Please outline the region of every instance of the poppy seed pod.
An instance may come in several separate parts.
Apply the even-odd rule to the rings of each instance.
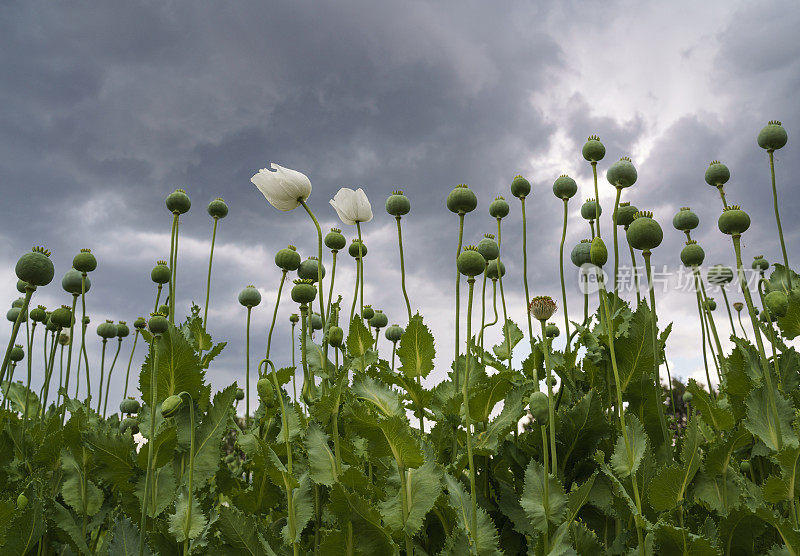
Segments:
[[[72,324],[73,319],[71,309],[67,305],[63,305],[56,309],[51,313],[50,317],[50,321],[60,328],[69,328]]]
[[[557,308],[556,302],[549,296],[537,296],[532,299],[529,304],[528,309],[531,315],[539,321],[547,321],[555,312]]]
[[[348,249],[349,254],[354,258],[363,258],[368,253],[366,245],[362,241],[357,238],[352,240],[351,244]]]
[[[595,220],[596,216],[602,215],[602,208],[597,205],[595,199],[591,198],[585,201],[580,210],[582,217],[586,220],[591,221]]]
[[[328,331],[328,342],[332,347],[336,348],[340,348],[343,344],[343,331],[340,327],[336,326],[331,326]]]
[[[76,270],[82,273],[87,273],[95,270],[97,266],[97,261],[95,257],[88,248],[84,248],[73,258],[72,265]]]
[[[497,260],[490,261],[486,270],[487,279],[496,280],[505,275],[506,271],[505,265],[501,261]]]
[[[151,271],[151,279],[154,283],[161,284],[165,284],[169,282],[171,278],[171,269],[167,266],[167,262],[163,260],[158,260],[156,265]]]
[[[116,333],[117,338],[121,339],[126,337],[130,334],[130,330],[125,321],[119,321],[116,325],[117,330]]]
[[[16,298],[12,303],[12,308],[22,308],[24,305],[24,298]]]
[[[47,313],[47,318],[45,322],[45,326],[47,331],[50,332],[56,332],[59,328],[56,324],[52,322],[50,317],[52,313],[48,312]]]
[[[330,232],[325,236],[324,241],[325,246],[333,251],[339,251],[345,248],[347,245],[346,239],[339,228],[331,228]],[[298,257],[298,266],[299,264],[299,255]]]
[[[729,283],[734,280],[734,273],[732,269],[726,266],[717,264],[713,266],[708,270],[707,277],[709,283],[713,285],[721,285]]]
[[[765,259],[763,255],[755,256],[751,266],[752,269],[757,270],[763,272],[769,269],[769,262]]]
[[[375,312],[371,305],[366,305],[363,307],[362,314],[362,318],[368,321],[370,319],[374,316]]]
[[[46,309],[43,305],[39,305],[31,310],[29,314],[31,320],[38,323],[44,323],[47,319],[47,314]]]
[[[169,418],[175,416],[181,408],[183,402],[181,397],[177,395],[171,395],[165,399],[162,403],[161,408],[161,413],[164,418]]]
[[[490,203],[488,210],[490,216],[497,219],[501,219],[505,217],[509,214],[510,208],[508,202],[501,196],[497,196],[495,200]]]
[[[582,154],[585,159],[590,162],[598,162],[604,158],[606,150],[600,139],[597,135],[591,135],[582,148]]]
[[[141,330],[145,328],[147,324],[147,321],[142,317],[138,317],[134,322],[134,328],[138,330]]]
[[[477,206],[477,198],[473,191],[470,190],[466,184],[459,184],[450,192],[446,200],[446,206],[452,213],[463,214],[473,211]]]
[[[15,269],[16,274],[19,279],[33,286],[44,286],[50,283],[54,276],[54,266],[50,258],[50,252],[42,247],[36,246],[30,252],[23,255],[18,259]]]
[[[741,461],[739,467],[741,472],[748,474],[750,473],[751,469],[751,465],[749,461]]]
[[[21,311],[21,308],[17,307],[12,307],[7,313],[7,320],[12,323],[16,321]],[[23,320],[25,319],[25,315],[23,315]]]
[[[305,304],[313,302],[317,294],[317,290],[312,280],[302,279],[294,280],[294,285],[291,291],[291,297],[294,302],[301,304]]]
[[[15,344],[12,348],[9,354],[9,359],[13,362],[17,362],[21,361],[24,357],[24,352],[23,347],[19,344]]]
[[[274,404],[274,387],[270,378],[265,377],[257,380],[257,390],[260,400],[268,407],[272,407]]]
[[[673,218],[673,225],[675,229],[685,232],[695,229],[699,224],[699,217],[688,207],[682,207],[679,211]]]
[[[741,302],[734,302],[733,305],[734,309],[738,312],[741,312],[742,308],[743,310],[744,304]]]
[[[494,239],[494,236],[490,234],[486,234],[484,238],[477,244],[477,249],[486,261],[491,261],[497,259],[499,255],[499,247]]]
[[[179,188],[168,195],[165,201],[166,206],[171,213],[176,214],[183,214],[189,211],[191,204],[190,199],[184,190]]]
[[[245,393],[243,389],[239,388],[237,388],[235,395],[236,402],[237,401],[242,401],[245,397]]]
[[[697,244],[693,239],[686,242],[686,244],[680,254],[680,258],[683,264],[688,267],[700,266],[703,263],[705,255],[704,251],[701,246]]]
[[[555,196],[561,199],[571,199],[577,192],[577,184],[574,179],[565,174],[561,174],[553,183],[553,192]]]
[[[585,264],[591,264],[591,258],[590,253],[591,247],[591,243],[589,239],[584,239],[574,246],[571,252],[570,257],[573,264],[577,267],[581,267]]]
[[[223,199],[218,197],[210,202],[207,208],[207,212],[212,218],[219,219],[223,218],[227,215],[229,210],[227,205]]]
[[[107,320],[99,325],[96,330],[98,335],[105,340],[115,337],[117,332],[117,328],[113,320]]]
[[[126,417],[121,421],[119,430],[122,435],[129,431],[130,431],[133,436],[139,432],[138,419],[130,417]]]
[[[84,325],[88,325],[90,322],[90,317],[88,316],[84,316],[82,320],[82,321]]]
[[[404,332],[403,328],[397,324],[393,324],[386,328],[385,334],[385,338],[390,341],[394,343],[398,342],[401,338]]]
[[[781,125],[781,121],[773,120],[759,132],[757,140],[760,147],[769,151],[773,151],[781,148],[788,142],[788,136],[786,131]]]
[[[529,195],[531,191],[532,187],[529,181],[520,175],[516,175],[512,181],[510,188],[513,196],[522,199]]]
[[[254,307],[260,304],[262,298],[260,292],[252,285],[247,285],[238,295],[238,300],[241,305],[248,308]]]
[[[783,291],[775,290],[767,294],[764,299],[765,305],[770,313],[775,316],[781,318],[787,315],[788,309],[788,303],[789,303],[787,295]]]
[[[536,391],[531,396],[529,399],[529,406],[531,413],[534,418],[541,426],[548,422],[549,414],[549,410],[548,397],[544,392]]]
[[[556,324],[548,323],[545,328],[545,332],[547,337],[552,339],[557,337],[560,335],[560,331]]]
[[[590,256],[590,263],[598,267],[601,267],[606,264],[608,257],[608,251],[601,237],[597,236],[591,241],[589,254]]]
[[[472,246],[466,246],[459,255],[456,262],[458,270],[460,273],[470,277],[476,276],[482,273],[486,267],[486,261],[482,255],[478,251],[476,247]]]
[[[69,345],[70,341],[70,337],[68,333],[61,333],[58,338],[58,343],[63,346]]]
[[[291,314],[289,318],[290,322],[290,323],[295,324],[299,322],[299,315],[295,314]]]
[[[315,257],[308,257],[305,261],[301,262],[297,270],[298,277],[302,279],[309,279],[316,282],[319,277],[318,270],[319,260]],[[324,278],[326,273],[324,265],[322,265],[322,277]]]
[[[374,315],[368,321],[370,327],[375,328],[382,328],[387,326],[388,322],[388,317],[380,310],[376,310]]]
[[[71,294],[76,295],[80,295],[83,287],[83,292],[88,292],[91,287],[91,281],[89,277],[85,277],[85,282],[82,274],[74,268],[67,271],[61,281],[62,289]]]
[[[410,201],[401,190],[395,190],[387,199],[385,206],[387,213],[393,216],[398,217],[405,215],[410,212],[411,206]]]
[[[749,227],[751,222],[749,215],[736,205],[730,205],[724,209],[718,220],[718,227],[721,232],[730,235],[738,235],[746,231]]]
[[[638,211],[637,207],[632,205],[628,202],[621,202],[618,207],[616,217],[616,224],[624,227],[628,227],[632,223],[634,216]]]
[[[313,313],[310,317],[310,325],[312,330],[320,330],[323,326],[323,322],[321,317],[318,313]]]
[[[730,179],[730,171],[726,165],[717,160],[713,160],[709,165],[705,173],[705,182],[712,186],[721,187]]]
[[[27,282],[26,282],[22,280],[18,280],[16,284],[16,288],[19,293],[26,293]]]
[[[292,245],[288,245],[287,248],[280,249],[276,254],[274,259],[276,266],[286,271],[293,271],[298,269],[301,264],[301,259],[300,254],[296,252],[296,247]]]
[[[607,172],[607,180],[613,185],[618,188],[626,188],[632,186],[636,181],[638,177],[638,174],[630,158],[628,157],[622,157],[620,160],[611,165]]]
[[[663,231],[661,227],[652,217],[652,213],[648,211],[641,211],[635,214],[634,220],[628,228],[626,232],[626,236],[630,245],[636,249],[643,250],[650,250],[659,246],[663,239]]]
[[[682,398],[685,403],[689,403],[692,402],[693,398],[693,394],[692,393],[687,391],[682,396]]]
[[[121,413],[130,415],[138,412],[140,408],[140,403],[135,398],[129,397],[124,399],[120,403],[119,407]]]
[[[709,311],[713,311],[717,309],[717,304],[715,300],[709,296],[704,303],[705,308],[709,310]]]
[[[148,326],[149,330],[152,334],[157,335],[163,334],[167,332],[169,328],[169,322],[163,313],[151,313],[151,317],[148,322]]]

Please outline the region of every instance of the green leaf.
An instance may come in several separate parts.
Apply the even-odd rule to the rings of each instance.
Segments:
[[[712,542],[704,537],[692,534],[685,529],[675,527],[666,523],[661,522],[657,524],[655,532],[655,542],[658,549],[658,554],[682,554],[696,556],[717,556],[719,552]]]
[[[795,500],[800,492],[800,448],[796,447],[792,448],[785,448],[775,456],[781,471],[779,476],[771,475],[762,487],[764,497],[767,501],[775,503],[785,501]]]
[[[123,516],[117,519],[113,527],[112,539],[109,550],[109,556],[138,556],[139,547],[140,537],[138,529],[128,518]],[[145,554],[149,556],[153,554],[145,543]]]
[[[371,403],[383,416],[390,417],[404,416],[405,412],[396,393],[390,390],[377,381],[367,376],[361,376],[355,380],[351,389],[354,395]]]
[[[369,500],[349,491],[340,483],[336,483],[330,491],[330,508],[337,517],[341,528],[348,522],[352,523],[353,530],[358,532],[353,538],[357,554],[372,555],[397,554],[397,548],[389,534],[381,523],[381,517],[379,513],[372,505]]]
[[[230,410],[236,395],[236,385],[232,384],[215,395],[213,402],[195,433],[195,445],[194,478],[193,488],[197,490],[203,487],[213,476],[217,471],[220,465],[221,459],[220,455],[222,438],[225,432],[231,415]]]
[[[514,322],[509,319],[503,325],[501,333],[501,342],[492,348],[498,359],[503,360],[508,360],[510,356],[509,352],[513,352],[514,347],[524,338],[524,335],[519,327]],[[510,344],[510,350],[506,343],[506,333],[508,333],[508,340]]]
[[[527,403],[525,397],[529,390],[528,386],[518,386],[511,390],[505,398],[503,409],[500,414],[491,421],[486,428],[473,434],[474,440],[473,450],[475,455],[491,455],[496,452],[500,443],[515,427],[526,411],[525,407]]]
[[[627,448],[623,435],[620,435],[616,443],[614,451],[611,457],[611,466],[618,477],[624,478],[636,473],[647,448],[647,437],[641,424],[635,416],[628,414],[626,428],[629,446]]]
[[[182,327],[182,330],[184,334],[191,342],[195,350],[204,351],[209,350],[213,344],[211,336],[207,333],[203,326],[202,319],[198,317],[190,317]]]
[[[208,368],[211,361],[213,361],[222,351],[226,346],[228,342],[221,342],[214,345],[208,352],[204,352],[202,356],[201,365],[204,368]]]
[[[778,516],[770,509],[762,506],[756,510],[756,515],[763,520],[774,527],[778,532],[781,538],[785,544],[789,554],[793,556],[797,556],[800,545],[800,531],[793,529],[791,523],[788,519]]]
[[[747,416],[744,422],[745,427],[752,433],[757,436],[773,451],[778,451],[778,434],[780,433],[783,447],[798,447],[798,439],[791,425],[794,411],[791,404],[773,386],[773,396],[777,410],[778,421],[776,424],[769,399],[766,383],[759,388],[753,389],[746,403],[747,409]]]
[[[4,393],[7,388],[7,398],[13,411],[23,415],[25,410],[26,391],[28,396],[28,419],[40,412],[40,404],[38,396],[32,391],[29,391],[21,382],[13,382],[9,385],[8,381],[3,381],[1,386]]]
[[[92,450],[97,466],[96,472],[101,480],[121,492],[133,492],[134,485],[131,479],[136,473],[136,467],[134,459],[134,441],[131,435],[114,434],[107,430],[90,429],[84,437],[84,442]]]
[[[292,490],[292,495],[294,519],[296,529],[294,538],[291,536],[288,523],[282,528],[282,534],[284,541],[288,544],[295,542],[299,542],[303,530],[314,514],[314,505],[312,497],[312,482],[308,475],[303,475],[299,482],[299,486]]]
[[[449,474],[445,474],[445,482],[449,496],[450,505],[457,515],[460,526],[473,540],[477,540],[477,556],[488,556],[501,555],[498,535],[492,520],[482,508],[477,507],[477,531],[472,531],[472,505],[470,496],[459,482]]]
[[[334,455],[328,444],[329,436],[316,425],[311,425],[307,431],[305,444],[308,455],[309,465],[309,474],[311,478],[315,483],[327,486],[331,486],[338,480],[336,464],[336,460]]]
[[[699,430],[697,420],[692,418],[687,429],[681,453],[682,465],[671,464],[660,469],[649,483],[649,496],[652,507],[658,511],[670,510],[682,502],[686,495],[689,485],[694,478],[702,462],[702,436]]]
[[[735,422],[733,414],[726,408],[720,407],[716,400],[712,400],[707,391],[700,387],[695,380],[690,379],[686,390],[693,395],[692,403],[698,411],[705,422],[718,431],[724,431],[732,428]]]
[[[470,416],[473,421],[480,423],[488,420],[490,415],[496,404],[503,400],[508,392],[514,385],[513,380],[519,376],[516,372],[503,371],[489,376],[483,374],[472,389],[469,399]]]
[[[191,540],[199,536],[206,525],[207,519],[203,513],[199,503],[195,497],[182,492],[179,496],[175,504],[175,512],[169,516],[169,530],[173,535],[176,541],[180,543],[184,542],[187,538]]]
[[[405,469],[406,478],[407,518],[403,518],[402,498],[399,488],[380,504],[380,510],[386,524],[392,531],[403,532],[412,537],[422,528],[424,518],[433,507],[442,490],[442,473],[435,463],[429,461],[417,469]]]
[[[615,354],[620,377],[621,388],[624,393],[630,384],[638,381],[644,376],[651,376],[654,368],[654,358],[652,328],[652,314],[646,304],[640,304],[636,311],[631,315],[630,326],[625,328],[628,334],[618,337],[614,342]],[[607,336],[603,342],[608,343]]]
[[[788,310],[785,316],[778,318],[777,323],[785,339],[791,340],[800,335],[800,290],[795,284],[795,289],[790,290],[787,295],[789,302]]]
[[[91,554],[91,553],[81,528],[76,521],[72,513],[60,503],[55,501],[48,512],[49,519],[54,523],[56,528],[63,533],[63,537],[69,545],[71,549],[80,554]]]
[[[595,450],[598,444],[610,431],[599,396],[591,390],[565,412],[560,412],[557,430],[557,436],[566,449],[560,458],[562,470],[567,469],[570,462],[576,462],[590,454]]]
[[[363,323],[361,319],[356,315],[350,323],[349,332],[346,341],[347,350],[350,356],[355,358],[364,356],[374,343],[374,339],[368,328]]]
[[[62,455],[62,468],[65,480],[62,485],[61,493],[66,503],[81,516],[93,516],[100,510],[104,497],[102,492],[88,477],[88,471],[85,460],[78,461],[70,452],[63,450]]]
[[[426,378],[434,366],[435,353],[434,338],[427,326],[423,322],[423,317],[418,313],[412,317],[401,338],[396,353],[401,365],[399,371],[407,377],[417,379],[417,377]]]
[[[597,475],[596,470],[585,482],[576,487],[574,483],[572,489],[567,495],[567,504],[568,512],[566,521],[571,522],[576,518],[578,513],[585,504],[589,503],[592,491]]]
[[[158,469],[154,469],[151,478],[151,487],[155,493],[155,507],[152,505],[152,493],[149,498],[147,515],[151,517],[156,517],[164,511],[172,504],[176,497],[176,486],[175,473],[172,466],[164,466]],[[140,504],[142,503],[146,476],[142,474],[136,486],[135,492]]]
[[[330,359],[326,359],[323,349],[320,345],[315,343],[310,335],[306,338],[305,347],[306,358],[309,369],[314,376],[329,377],[333,370],[333,364]]]
[[[170,324],[167,333],[161,336],[156,348],[151,347],[150,351],[144,361],[140,375],[139,388],[145,401],[149,402],[151,398],[150,388],[154,358],[154,349],[158,351],[157,388],[156,402],[160,402],[169,396],[185,391],[195,400],[199,400],[205,372],[202,368],[200,361],[196,352],[184,335],[174,326]]]
[[[217,526],[223,538],[227,542],[226,551],[230,552],[231,548],[236,549],[236,554],[249,555],[255,556],[259,555],[274,556],[274,552],[271,548],[258,533],[259,527],[258,519],[233,507],[221,506],[220,515]]]
[[[46,530],[46,526],[41,501],[37,499],[31,502],[25,509],[18,512],[13,518],[5,533],[5,541],[2,547],[4,554],[15,555],[26,555],[38,542]]]
[[[537,461],[532,458],[525,472],[524,490],[520,503],[536,529],[543,533],[547,532],[550,525],[558,525],[566,518],[567,500],[563,488],[559,480],[550,473],[545,476],[544,467]],[[545,498],[545,480],[548,488],[547,500]]]

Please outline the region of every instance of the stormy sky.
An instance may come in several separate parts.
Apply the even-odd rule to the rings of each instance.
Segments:
[[[558,261],[563,204],[552,194],[553,179],[566,172],[579,182],[579,194],[570,202],[566,251],[590,232],[578,209],[593,192],[590,168],[579,152],[589,134],[599,134],[607,148],[606,158],[598,165],[604,229],[608,231],[614,191],[604,178],[607,167],[622,156],[632,157],[640,179],[622,198],[653,212],[666,234],[652,261],[670,274],[667,291],[657,291],[661,323],[675,322],[667,351],[674,376],[703,378],[694,293],[676,288],[683,234],[671,227],[672,216],[682,206],[691,206],[702,220],[694,235],[705,249],[708,263],[734,264],[732,243],[715,228],[722,201],[702,178],[709,161],[719,158],[732,169],[727,198],[749,211],[754,225],[743,237],[745,265],[757,254],[777,263],[780,255],[765,152],[756,145],[756,133],[771,118],[783,121],[790,143],[775,154],[779,197],[790,262],[797,258],[799,145],[800,13],[795,2],[499,2],[288,2],[5,2],[0,9],[0,172],[4,206],[0,238],[0,292],[9,305],[16,295],[13,265],[35,243],[52,249],[57,279],[33,298],[50,309],[70,300],[59,281],[80,248],[90,247],[100,261],[88,299],[90,351],[96,376],[100,342],[94,328],[106,318],[129,321],[152,311],[155,289],[148,275],[156,259],[168,259],[171,218],[163,200],[177,186],[187,190],[194,205],[180,223],[178,301],[181,315],[194,303],[203,304],[212,222],[204,207],[221,195],[231,207],[217,234],[208,331],[229,345],[207,373],[215,389],[244,378],[244,311],[235,298],[247,283],[259,287],[264,302],[252,312],[251,359],[262,358],[281,274],[272,261],[276,251],[292,242],[304,257],[316,254],[316,234],[305,213],[274,210],[248,180],[271,161],[307,174],[314,187],[309,203],[324,227],[341,226],[349,240],[356,230],[341,223],[327,202],[340,187],[365,188],[376,218],[364,226],[366,301],[386,312],[391,323],[405,325],[394,220],[382,208],[393,188],[407,192],[413,211],[402,220],[411,304],[422,312],[437,337],[438,368],[427,383],[434,384],[452,361],[457,220],[443,202],[454,185],[466,182],[480,198],[477,210],[466,217],[465,243],[497,231],[486,210],[493,197],[504,194],[513,209],[503,223],[504,287],[511,319],[527,329],[522,278],[520,204],[508,191],[513,176],[523,174],[535,185],[527,203],[530,294],[560,297]],[[291,363],[288,315],[298,309],[284,292],[274,339],[274,358],[279,367]],[[354,260],[344,254],[336,270],[336,288],[349,308],[355,272]],[[566,261],[570,316],[579,321],[583,307],[574,267]],[[111,399],[119,399],[125,365],[117,363]],[[716,326],[728,336],[727,315],[719,307]],[[145,354],[140,341],[131,375]],[[124,362],[131,351],[128,339],[119,358]],[[523,341],[514,358],[526,356]],[[560,311],[553,320],[564,328]]]

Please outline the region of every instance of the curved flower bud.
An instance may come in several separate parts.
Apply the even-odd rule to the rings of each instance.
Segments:
[[[312,188],[311,183],[307,176],[300,172],[271,163],[272,170],[260,169],[258,173],[251,177],[251,181],[259,190],[271,205],[282,211],[290,211],[300,205],[300,200],[304,201],[310,196]]]
[[[360,188],[354,191],[348,188],[341,188],[329,202],[331,206],[335,209],[342,222],[346,224],[354,225],[358,222],[368,222],[372,220],[373,216],[371,206],[364,191]]]

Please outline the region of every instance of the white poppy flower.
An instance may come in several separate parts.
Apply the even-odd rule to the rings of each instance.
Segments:
[[[261,170],[251,178],[251,182],[257,187],[271,205],[282,211],[289,211],[299,206],[301,200],[305,201],[311,193],[312,187],[309,178],[300,172],[271,163],[272,171],[265,168]]]
[[[342,221],[346,224],[354,225],[357,223],[369,222],[373,217],[371,206],[366,195],[362,189],[354,190],[347,188],[341,188],[329,202],[333,207]]]

